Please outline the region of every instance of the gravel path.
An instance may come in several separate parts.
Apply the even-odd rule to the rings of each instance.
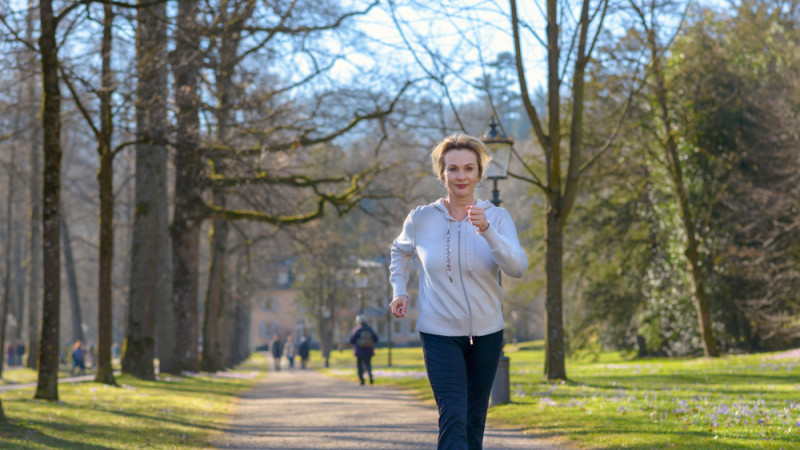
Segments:
[[[382,385],[366,386],[310,370],[271,372],[252,390],[241,397],[227,434],[216,444],[218,448],[238,448],[325,449],[336,448],[359,449],[387,449],[436,448],[437,434],[437,409],[415,399],[409,394],[398,389]],[[484,444],[484,449],[512,449],[555,448],[553,444],[526,436],[516,430],[487,429]]]

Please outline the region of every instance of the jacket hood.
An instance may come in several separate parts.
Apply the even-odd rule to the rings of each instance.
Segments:
[[[444,203],[445,198],[441,198],[432,204],[435,208],[444,214],[445,218],[455,221],[450,215]],[[482,200],[478,199],[475,206],[477,206],[486,210],[496,207],[490,201],[486,200]]]

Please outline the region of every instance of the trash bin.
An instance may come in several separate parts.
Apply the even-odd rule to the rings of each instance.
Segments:
[[[494,406],[508,403],[510,402],[509,363],[509,358],[503,354],[499,360],[496,374],[491,392],[490,402],[490,406]]]

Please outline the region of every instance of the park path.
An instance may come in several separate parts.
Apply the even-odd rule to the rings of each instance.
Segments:
[[[393,387],[381,385],[365,385],[309,370],[269,372],[256,387],[243,395],[238,401],[235,413],[226,433],[215,445],[219,448],[344,449],[434,449],[438,436],[436,407],[421,402],[408,393]],[[527,436],[516,430],[487,429],[484,441],[484,449],[514,449],[555,448],[556,445]]]

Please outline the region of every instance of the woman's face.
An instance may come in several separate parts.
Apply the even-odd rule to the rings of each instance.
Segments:
[[[466,149],[453,149],[444,154],[444,170],[443,177],[449,196],[472,199],[475,187],[480,180],[478,161],[477,156],[473,151]]]

